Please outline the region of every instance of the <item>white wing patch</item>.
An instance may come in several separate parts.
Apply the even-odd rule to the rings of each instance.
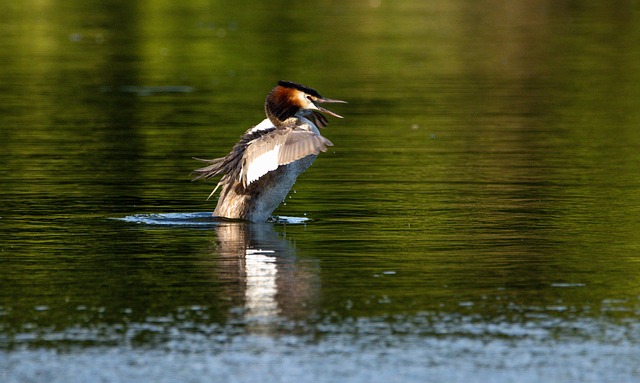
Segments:
[[[245,183],[248,185],[257,180],[265,174],[278,168],[279,164],[279,153],[282,145],[275,145],[274,147],[252,159],[249,163],[245,163],[246,175]]]
[[[257,125],[250,129],[249,130],[251,133],[259,131],[267,130],[275,128],[271,121],[267,118],[262,121]]]

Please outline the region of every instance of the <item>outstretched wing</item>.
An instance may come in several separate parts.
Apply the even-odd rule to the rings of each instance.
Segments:
[[[223,176],[210,196],[210,198],[220,185],[240,183],[245,187],[259,179],[270,171],[276,170],[279,166],[288,164],[311,155],[317,155],[321,151],[326,151],[328,146],[334,146],[329,140],[315,132],[308,130],[308,126],[304,123],[275,128],[267,118],[264,121],[247,131],[226,157],[209,160],[196,158],[207,163],[207,166],[194,170],[194,180],[201,179],[207,180],[216,176]],[[316,118],[315,121],[322,127],[326,125],[323,121]]]
[[[236,143],[231,151],[227,156],[210,160],[208,159],[194,158],[210,165],[192,171],[194,176],[193,180],[203,179],[207,180],[217,176],[223,176],[209,197],[211,197],[220,186],[224,184],[232,184],[241,181],[243,171],[242,166],[244,153],[249,143],[275,130],[275,128],[267,118],[261,123],[246,131],[238,143]]]
[[[280,166],[288,164],[311,155],[317,155],[321,151],[326,151],[328,146],[334,145],[326,138],[311,131],[299,128],[297,125],[291,127],[279,128],[253,140],[245,149],[243,157],[243,170],[242,174],[243,184],[246,186],[259,179],[267,173],[276,169]]]

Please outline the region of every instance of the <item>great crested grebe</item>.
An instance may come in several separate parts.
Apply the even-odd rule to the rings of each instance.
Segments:
[[[264,222],[286,197],[299,175],[311,165],[321,150],[326,151],[328,146],[334,146],[331,142],[320,134],[319,129],[328,125],[327,119],[320,111],[341,119],[341,116],[318,105],[322,103],[346,103],[346,101],[324,98],[314,89],[297,83],[280,80],[267,96],[264,107],[267,118],[257,125],[246,131],[227,156],[211,160],[197,159],[208,163],[208,166],[195,170],[193,180],[222,176],[209,198],[221,187],[220,196],[212,216],[231,219],[242,219],[255,222]]]

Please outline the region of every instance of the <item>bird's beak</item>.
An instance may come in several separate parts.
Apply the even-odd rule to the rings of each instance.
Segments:
[[[318,105],[318,103],[348,103],[345,101],[341,100],[322,98],[321,98],[314,100],[313,103],[317,108],[320,111],[328,114],[338,118],[343,118],[343,117],[329,110]]]

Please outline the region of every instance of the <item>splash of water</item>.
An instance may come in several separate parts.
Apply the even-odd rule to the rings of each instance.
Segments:
[[[166,213],[144,214],[136,214],[114,219],[131,223],[158,226],[214,226],[220,223],[221,221],[211,216],[210,212],[190,212],[186,213]],[[268,222],[279,224],[305,224],[311,220],[306,217],[273,216],[269,218]]]

